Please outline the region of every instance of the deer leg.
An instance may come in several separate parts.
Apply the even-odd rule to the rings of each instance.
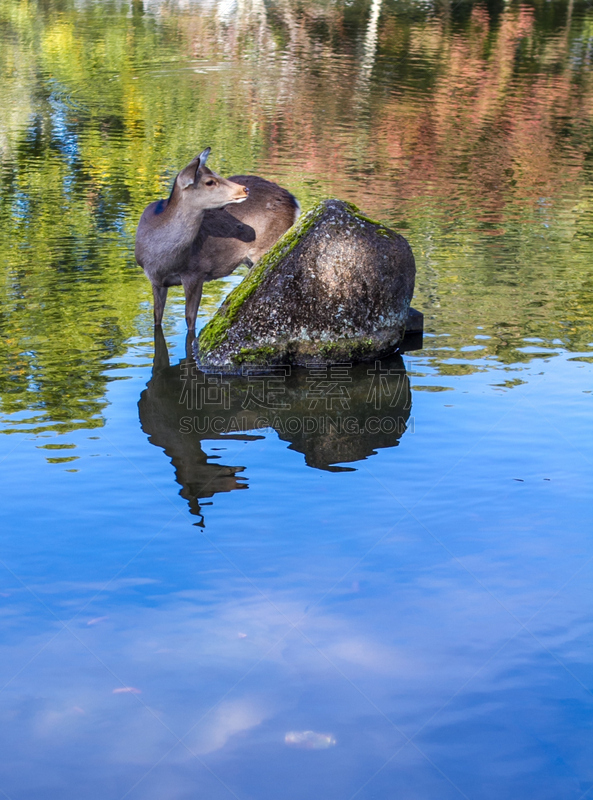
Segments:
[[[182,283],[184,288],[186,301],[185,306],[185,313],[187,326],[189,331],[193,331],[195,328],[196,319],[202,295],[203,279],[193,274],[182,275]]]
[[[153,371],[153,375],[157,374],[161,371],[168,368],[170,365],[169,355],[167,346],[161,326],[156,326],[154,332],[154,350]]]
[[[167,287],[159,287],[153,284],[154,316],[154,322],[155,326],[161,326],[163,315],[167,297]]]
[[[185,351],[186,359],[190,364],[194,364],[193,355],[193,343],[196,339],[195,332],[194,330],[188,330],[186,335],[185,346]]]

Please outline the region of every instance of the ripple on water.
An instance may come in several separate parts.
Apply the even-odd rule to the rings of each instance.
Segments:
[[[590,603],[590,413],[593,353],[590,12],[584,3],[545,5],[374,2],[63,2],[56,4],[0,2],[0,420],[3,499],[0,606],[3,622],[0,715],[12,734],[5,738],[0,784],[9,797],[103,798],[131,794],[181,799],[196,789],[216,800],[226,792],[258,798],[439,797],[578,799],[592,785],[587,748],[590,623],[583,611]],[[275,410],[256,406],[240,425],[248,377],[233,379],[233,407],[216,414],[226,431],[201,429],[205,410],[185,407],[182,370],[187,368],[182,293],[171,290],[161,339],[153,334],[150,286],[133,260],[134,230],[143,207],[168,193],[175,172],[205,146],[213,147],[211,166],[225,175],[254,172],[286,185],[307,209],[326,196],[344,197],[406,235],[418,261],[415,304],[425,315],[424,350],[406,354],[396,370],[398,393],[366,364],[339,395],[349,407],[281,412],[258,428],[254,416]],[[246,272],[206,285],[198,322],[203,325]],[[172,731],[195,756],[171,749]]]

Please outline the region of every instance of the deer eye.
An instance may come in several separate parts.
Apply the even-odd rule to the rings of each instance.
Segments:
[[[215,184],[216,182],[212,179],[208,179],[210,180],[205,181],[205,185],[210,186],[216,185]]]

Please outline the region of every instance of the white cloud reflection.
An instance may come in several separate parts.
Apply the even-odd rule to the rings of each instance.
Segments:
[[[581,695],[581,689],[528,635],[520,634],[479,673],[485,662],[520,628],[510,616],[455,563],[445,562],[427,574],[419,574],[414,582],[391,583],[371,570],[357,570],[358,586],[311,610],[301,625],[304,637],[286,621],[300,619],[310,602],[305,584],[299,590],[282,588],[280,579],[261,580],[263,594],[238,579],[220,577],[208,587],[154,596],[151,604],[117,603],[117,594],[103,596],[102,623],[88,627],[85,617],[73,622],[75,637],[65,630],[0,693],[0,724],[11,731],[5,754],[9,763],[18,764],[25,756],[45,765],[40,775],[50,773],[69,798],[68,776],[82,758],[88,775],[101,788],[101,773],[150,767],[166,754],[162,769],[201,769],[192,751],[224,776],[245,770],[251,759],[262,759],[261,771],[270,756],[281,760],[279,748],[339,751],[349,764],[333,796],[388,758],[405,741],[386,717],[409,735],[417,730],[469,680],[471,684],[429,726],[432,754],[437,753],[442,766],[464,761],[458,748],[472,729],[488,740],[493,758],[505,760],[513,771],[529,769],[529,733],[516,734],[512,747],[502,731],[531,706],[524,693],[535,671],[543,684],[562,683],[561,703]],[[4,675],[16,672],[47,642],[54,628],[0,649]],[[28,792],[41,791],[33,771],[14,770]],[[562,708],[550,703],[546,725],[562,728]],[[582,629],[578,640],[568,643],[572,657],[584,657]],[[401,771],[423,769],[415,755]],[[187,787],[183,780],[178,793],[167,797],[185,799]],[[446,745],[454,728],[455,752]],[[573,741],[575,761],[583,748]],[[138,581],[150,592],[154,583]],[[131,785],[131,772],[120,785]]]

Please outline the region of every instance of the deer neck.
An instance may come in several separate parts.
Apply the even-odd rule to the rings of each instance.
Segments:
[[[166,230],[168,238],[175,242],[178,248],[189,245],[195,238],[201,226],[205,213],[205,209],[196,210],[195,208],[184,207],[181,203],[174,204],[169,202],[167,207],[159,216],[159,226]]]

